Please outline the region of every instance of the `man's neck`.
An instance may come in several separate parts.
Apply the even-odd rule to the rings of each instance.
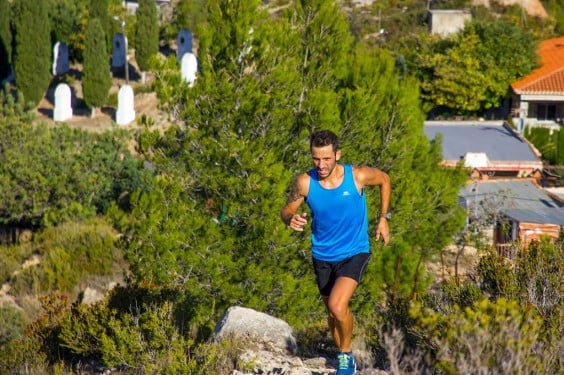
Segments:
[[[322,179],[319,179],[319,182],[323,187],[330,188],[338,187],[341,184],[344,177],[344,169],[343,165],[337,163],[335,167],[332,171],[328,176]]]

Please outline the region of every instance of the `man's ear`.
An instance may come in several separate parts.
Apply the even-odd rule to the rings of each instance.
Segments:
[[[336,156],[336,161],[339,161],[341,157],[341,150],[339,150],[341,149],[337,150],[335,154]]]

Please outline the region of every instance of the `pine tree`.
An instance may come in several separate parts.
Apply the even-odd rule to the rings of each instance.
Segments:
[[[17,88],[23,93],[25,100],[37,104],[44,95],[49,85],[51,65],[51,54],[50,25],[48,15],[47,5],[44,1],[39,2],[32,0],[20,0],[14,4],[15,8],[13,13],[16,17],[15,24],[15,47],[14,64]]]
[[[312,320],[324,315],[323,307],[316,299],[317,291],[311,274],[308,232],[292,233],[281,223],[278,213],[285,201],[285,192],[296,172],[306,170],[310,165],[308,136],[314,129],[329,128],[342,135],[345,162],[374,165],[390,173],[394,187],[392,207],[394,214],[392,233],[395,243],[383,249],[374,242],[375,260],[366,276],[370,280],[355,300],[363,314],[370,314],[382,292],[400,297],[415,294],[426,286],[422,265],[438,252],[459,225],[456,195],[463,176],[459,171],[444,171],[439,168],[440,144],[430,144],[423,132],[423,115],[419,106],[417,85],[411,79],[402,79],[396,70],[394,59],[388,54],[353,45],[344,16],[334,1],[306,0],[296,2],[279,17],[263,21],[267,16],[257,9],[259,2],[221,0],[209,3],[207,25],[198,31],[201,72],[197,86],[190,90],[176,80],[178,76],[163,73],[163,80],[156,87],[171,100],[166,104],[178,111],[187,129],[172,129],[153,151],[164,184],[134,204],[136,214],[128,229],[132,267],[139,280],[153,280],[162,285],[177,285],[182,279],[191,284],[186,297],[195,294],[200,302],[190,307],[200,322],[212,323],[206,306],[214,305],[219,312],[235,301],[242,301],[248,306],[282,316],[297,327],[305,325],[304,310]],[[378,207],[377,189],[367,189],[372,219]],[[158,235],[159,228],[173,228],[177,245]],[[148,207],[156,207],[140,232],[134,232]],[[178,210],[177,203],[195,217],[186,220]]]
[[[83,81],[83,93],[86,104],[93,109],[94,116],[94,108],[102,106],[105,102],[111,85],[111,81],[110,70],[108,62],[109,58],[106,48],[105,39],[105,35],[99,20],[97,19],[91,19],[87,28],[86,35],[86,48],[84,54]]]
[[[10,66],[12,58],[12,35],[10,22],[11,8],[10,2],[7,0],[0,0],[0,81],[10,73]]]
[[[142,72],[149,70],[149,61],[150,57],[158,52],[159,42],[159,28],[157,14],[157,9],[154,1],[150,0],[141,0],[139,3],[139,7],[136,13],[137,21],[135,38],[136,36],[136,60]]]

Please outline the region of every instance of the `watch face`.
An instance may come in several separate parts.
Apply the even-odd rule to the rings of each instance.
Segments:
[[[388,220],[390,220],[392,216],[391,213],[389,213],[389,212],[385,214],[384,217],[385,218]]]

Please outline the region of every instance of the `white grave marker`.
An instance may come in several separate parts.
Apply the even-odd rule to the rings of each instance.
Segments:
[[[111,67],[114,68],[124,67],[126,63],[127,43],[127,38],[121,33],[115,33],[112,44],[113,48],[112,49],[112,62]]]
[[[198,65],[197,60],[194,54],[188,52],[184,54],[181,63],[181,76],[184,81],[188,82],[190,87],[193,87],[196,79],[196,74],[198,69]]]
[[[72,108],[71,103],[72,96],[70,88],[67,84],[63,83],[57,85],[55,92],[55,106],[53,116],[54,121],[65,121],[69,119],[73,116],[73,112]]]
[[[116,123],[119,125],[126,125],[130,123],[135,120],[134,99],[134,93],[132,87],[128,85],[123,85],[120,89],[118,93],[118,108],[116,112]]]
[[[181,29],[177,37],[177,60],[181,62],[185,53],[192,53],[192,33],[186,29]]]
[[[54,59],[53,57],[52,73],[54,76],[68,73],[69,69],[69,54],[68,47],[65,43],[57,42],[54,47],[53,52]]]

